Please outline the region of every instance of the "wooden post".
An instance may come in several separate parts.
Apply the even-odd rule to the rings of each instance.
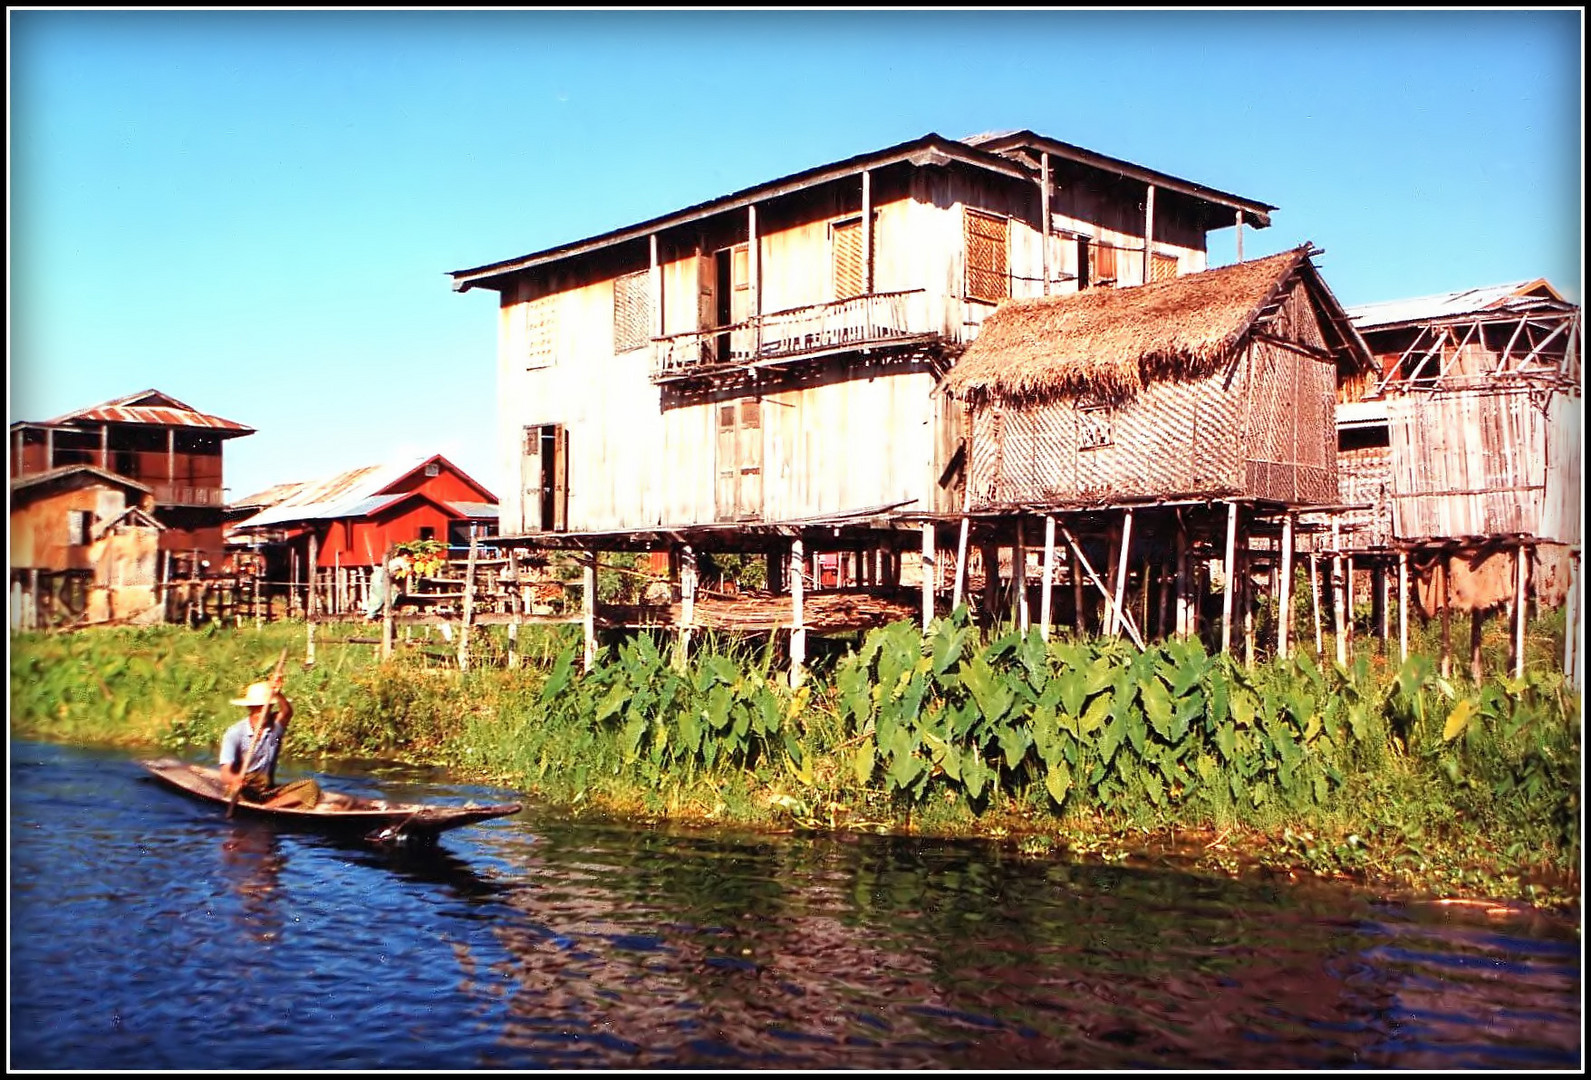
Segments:
[[[1472,681],[1478,686],[1481,682],[1483,677],[1482,648],[1483,626],[1484,615],[1480,609],[1475,609],[1471,611],[1470,654],[1470,673]]]
[[[1581,686],[1581,649],[1583,641],[1583,628],[1578,624],[1582,605],[1578,594],[1580,587],[1580,552],[1574,548],[1568,551],[1567,567],[1568,577],[1565,606],[1564,672],[1570,685],[1578,691]]]
[[[1319,584],[1320,571],[1319,566],[1318,551],[1312,547],[1309,554],[1312,619],[1315,642],[1316,657],[1323,655],[1323,640],[1322,621],[1320,609],[1321,603],[1321,590]]]
[[[1235,213],[1236,245],[1236,262],[1241,264],[1244,260],[1244,251],[1243,247],[1244,233],[1244,217],[1242,209],[1238,209]]]
[[[1521,544],[1516,550],[1515,606],[1516,612],[1516,621],[1514,639],[1514,663],[1513,672],[1515,680],[1522,679],[1525,667],[1525,637],[1528,608],[1527,585],[1528,561],[1529,555],[1525,545]]]
[[[394,629],[396,590],[395,576],[391,569],[394,548],[390,543],[387,548],[381,565],[383,588],[383,622],[381,652],[381,658],[384,662],[392,656],[394,645]]]
[[[316,592],[318,557],[318,535],[311,530],[308,540],[308,557],[306,565],[306,580],[305,611],[306,619],[313,619],[318,609],[318,599]]]
[[[1094,570],[1083,552],[1080,544],[1067,527],[1062,526],[1060,530],[1081,567],[1088,574],[1089,578],[1105,599],[1108,611],[1116,607],[1109,588]],[[1129,634],[1140,649],[1144,648],[1144,641],[1135,626],[1130,621],[1125,624]]]
[[[1280,558],[1280,569],[1278,585],[1277,655],[1284,660],[1289,656],[1292,609],[1292,591],[1295,515],[1290,512],[1284,516]]]
[[[596,651],[595,621],[597,600],[598,564],[598,552],[592,551],[583,568],[583,593],[584,670],[588,672],[594,667]]]
[[[1451,612],[1450,608],[1451,596],[1448,557],[1444,551],[1439,558],[1442,585],[1441,594],[1442,609],[1441,614],[1441,644],[1440,673],[1444,679],[1451,675]]]
[[[1400,664],[1407,662],[1409,650],[1408,627],[1409,584],[1408,575],[1408,554],[1406,550],[1399,550],[1398,557],[1399,596],[1398,600],[1399,620]]]
[[[1334,616],[1336,659],[1339,664],[1346,664],[1345,585],[1342,574],[1342,556],[1340,550],[1339,520],[1334,513],[1332,521],[1331,534],[1333,552],[1331,562],[1332,585],[1331,594],[1334,607]]]
[[[1146,284],[1150,282],[1152,253],[1153,247],[1155,197],[1156,191],[1154,184],[1148,184],[1146,194],[1143,257],[1142,282]]]
[[[1040,154],[1041,214],[1041,274],[1043,279],[1041,287],[1041,295],[1050,295],[1050,253],[1052,224],[1051,215],[1051,183],[1050,156],[1046,151]]]
[[[935,558],[936,554],[935,537],[935,526],[931,523],[925,523],[921,526],[922,548],[921,625],[925,633],[934,616],[934,593],[936,574]]]
[[[806,629],[804,623],[804,601],[805,563],[802,540],[798,537],[792,540],[789,563],[792,609],[790,653],[790,684],[792,689],[798,689],[804,680],[804,665],[806,646]]]
[[[683,546],[680,556],[681,612],[676,659],[676,667],[683,671],[687,667],[691,636],[694,625],[694,610],[698,579],[697,559],[692,546],[688,544]]]
[[[872,213],[871,172],[864,169],[861,173],[862,238],[863,278],[863,290],[866,295],[874,292],[873,260],[873,247],[874,243]]]
[[[1253,577],[1250,565],[1250,554],[1247,541],[1236,557],[1242,563],[1239,578],[1238,601],[1241,605],[1244,642],[1244,663],[1246,667],[1252,667],[1254,662],[1254,649],[1255,645],[1253,611]]]
[[[1068,561],[1071,574],[1074,608],[1074,632],[1079,637],[1086,635],[1087,629],[1083,572],[1076,552],[1068,551]]]
[[[522,612],[521,595],[518,585],[519,581],[518,560],[519,549],[513,546],[509,549],[508,584],[508,599],[511,617],[507,630],[507,668],[516,669],[519,663],[518,646],[518,633]]]
[[[1126,508],[1124,512],[1118,559],[1114,594],[1112,601],[1109,636],[1116,637],[1120,635],[1123,622],[1123,614],[1133,519],[1134,514],[1132,508]]]
[[[1351,552],[1344,556],[1345,573],[1344,582],[1344,623],[1345,657],[1351,657],[1353,653],[1353,644],[1355,632],[1354,614],[1356,601],[1355,588],[1355,573],[1354,558]]]
[[[468,670],[469,660],[469,642],[474,615],[475,589],[475,574],[478,551],[477,526],[472,523],[469,527],[470,533],[463,588],[462,613],[458,647],[458,661],[461,672]]]
[[[1052,618],[1052,589],[1054,580],[1055,560],[1055,517],[1048,514],[1044,518],[1044,548],[1040,611],[1041,636],[1045,640],[1049,640]],[[1046,204],[1048,187],[1046,175]]]
[[[758,234],[756,207],[754,203],[747,206],[748,220],[747,266],[749,301],[749,309],[748,316],[752,323],[752,333],[751,352],[754,357],[760,354],[761,337],[760,268],[760,240]]]
[[[1226,586],[1223,592],[1223,619],[1221,645],[1221,651],[1230,653],[1233,627],[1233,604],[1236,579],[1234,572],[1234,565],[1238,524],[1238,506],[1236,501],[1229,501],[1228,506],[1228,515],[1224,557],[1224,570],[1226,578]]]
[[[315,662],[315,620],[306,618],[306,650],[305,667],[313,666]]]
[[[966,567],[970,526],[971,483],[969,475],[964,482],[963,514],[960,524],[953,589],[952,612],[961,606],[967,579]]]
[[[1016,522],[1016,536],[1013,551],[1013,584],[1015,591],[1015,615],[1019,632],[1025,634],[1029,627],[1029,617],[1027,595],[1027,551],[1024,532],[1024,520],[1019,517]]]
[[[1175,577],[1176,636],[1185,641],[1195,633],[1194,619],[1192,609],[1191,552],[1186,522],[1178,510],[1175,554],[1176,562]]]

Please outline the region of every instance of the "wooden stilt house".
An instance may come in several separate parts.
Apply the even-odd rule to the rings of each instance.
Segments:
[[[1094,577],[1110,632],[1125,628],[1140,642],[1154,633],[1187,635],[1196,629],[1200,603],[1189,557],[1202,549],[1217,566],[1213,581],[1222,595],[1220,644],[1232,644],[1234,612],[1251,621],[1250,593],[1256,558],[1262,550],[1266,574],[1290,575],[1291,523],[1300,511],[1337,502],[1334,408],[1337,384],[1370,368],[1370,354],[1311,260],[1316,252],[1306,245],[1274,256],[1135,288],[1009,301],[988,317],[978,338],[942,383],[943,392],[967,406],[971,481],[965,510],[989,529],[1002,530],[1020,546],[1046,532],[1046,566],[1053,566],[1057,522],[1079,570]],[[1176,617],[1154,595],[1176,590]],[[1044,574],[1041,610],[1050,611],[1049,573]],[[1287,536],[1285,551],[1272,541]]]
[[[660,611],[588,612],[588,628],[666,625],[683,632],[706,621],[769,633],[789,629],[793,667],[798,672],[807,629],[854,629],[906,614],[926,619],[950,606],[949,557],[964,500],[966,456],[961,411],[934,388],[1003,301],[1195,275],[1206,269],[1206,237],[1216,230],[1263,228],[1274,207],[1024,130],[950,139],[935,134],[784,177],[594,237],[452,273],[454,290],[491,289],[498,295],[503,543],[580,551],[591,566],[609,551],[666,551],[678,572],[674,602]],[[766,589],[726,598],[695,594],[693,566],[701,553],[731,553],[766,561]],[[834,589],[811,591],[831,565]]]
[[[1488,613],[1506,611],[1513,617],[1512,667],[1522,672],[1524,618],[1529,601],[1550,608],[1577,600],[1581,503],[1581,310],[1541,279],[1358,306],[1349,313],[1378,360],[1375,375],[1360,394],[1336,407],[1343,503],[1356,507],[1343,516],[1342,553],[1381,574],[1409,577],[1420,614],[1443,619],[1443,666],[1449,666],[1449,614],[1454,611],[1471,615],[1470,670],[1480,677],[1481,621]],[[1564,668],[1579,679],[1577,607],[1569,613]]]

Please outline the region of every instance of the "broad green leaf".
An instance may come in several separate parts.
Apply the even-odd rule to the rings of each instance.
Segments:
[[[1473,699],[1463,698],[1454,708],[1449,715],[1443,729],[1443,741],[1450,741],[1461,735],[1467,730],[1472,716],[1475,711]]]
[[[876,753],[872,738],[864,738],[861,744],[857,749],[853,762],[853,770],[857,783],[865,786],[870,782],[874,768]]]
[[[1047,771],[1045,782],[1046,790],[1057,805],[1063,805],[1072,783],[1071,773],[1064,761],[1060,761],[1052,764]]]

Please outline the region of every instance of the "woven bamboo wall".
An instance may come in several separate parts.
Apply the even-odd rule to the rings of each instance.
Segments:
[[[1296,505],[1336,501],[1333,365],[1284,349],[1257,344],[1225,371],[1192,382],[1153,381],[1134,399],[1113,408],[1067,399],[1031,408],[997,404],[974,411],[972,449],[973,502],[975,507],[1021,504],[1090,505],[1126,500],[1202,497],[1252,497]]]
[[[1563,543],[1579,543],[1579,398],[1556,392],[1545,394],[1522,386],[1424,394],[1391,400],[1388,407],[1393,497],[1397,506],[1399,539],[1414,540],[1523,535]]]
[[[1340,501],[1347,505],[1369,504],[1368,508],[1344,512],[1338,520],[1348,546],[1358,548],[1387,546],[1392,537],[1390,486],[1391,482],[1391,451],[1387,446],[1372,446],[1339,452],[1337,461]]]

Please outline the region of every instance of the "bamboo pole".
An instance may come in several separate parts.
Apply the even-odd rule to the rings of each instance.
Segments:
[[[1315,642],[1315,650],[1317,657],[1323,655],[1323,640],[1322,621],[1320,609],[1321,591],[1319,584],[1319,564],[1318,551],[1312,547],[1309,554],[1312,620]]]
[[[935,558],[935,526],[931,523],[926,523],[921,526],[922,548],[921,622],[923,631],[926,632],[934,614]]]
[[[1083,552],[1080,545],[1068,528],[1062,526],[1061,531],[1071,550],[1084,570],[1088,575],[1090,580],[1105,598],[1108,604],[1114,604],[1109,588],[1095,571]],[[1144,642],[1135,625],[1129,619],[1125,624],[1129,635],[1141,650],[1144,646]]]
[[[1027,597],[1027,551],[1024,533],[1024,521],[1019,517],[1015,523],[1016,535],[1013,551],[1013,585],[1015,592],[1015,613],[1019,632],[1025,634],[1029,627],[1029,617]]]
[[[1580,623],[1582,604],[1579,592],[1581,586],[1580,553],[1571,548],[1568,559],[1568,584],[1566,602],[1564,669],[1570,684],[1578,691],[1581,687],[1583,628]]]
[[[509,554],[508,594],[511,618],[507,630],[507,668],[514,669],[519,666],[518,635],[522,613],[521,593],[519,588],[518,547],[510,547]]]
[[[1191,584],[1189,539],[1185,522],[1179,510],[1177,516],[1175,584],[1176,598],[1176,636],[1183,641],[1192,635]]]
[[[687,668],[691,638],[695,620],[695,603],[698,580],[698,572],[696,555],[692,546],[686,543],[681,550],[680,561],[681,613],[675,666],[682,671]]]
[[[1439,561],[1442,582],[1441,641],[1440,673],[1444,679],[1451,675],[1451,622],[1449,569],[1447,555],[1443,552]]]
[[[1050,635],[1052,619],[1052,591],[1055,567],[1055,517],[1047,514],[1044,518],[1044,548],[1040,611],[1041,637],[1047,641]]]
[[[953,589],[952,612],[961,606],[967,577],[966,568],[970,523],[971,484],[969,475],[964,482],[964,494],[962,516],[960,524]]]
[[[394,645],[394,614],[396,595],[396,586],[395,577],[391,569],[394,547],[389,543],[381,565],[383,588],[383,622],[381,652],[381,658],[384,662],[392,656]]]
[[[1333,550],[1331,562],[1332,585],[1331,594],[1334,607],[1334,620],[1336,657],[1338,664],[1347,664],[1346,645],[1344,580],[1342,574],[1342,557],[1340,551],[1340,541],[1339,522],[1337,516],[1333,515],[1331,536]]]
[[[1221,652],[1230,653],[1233,627],[1233,604],[1236,579],[1234,566],[1238,525],[1238,506],[1236,500],[1228,502],[1227,528],[1224,552],[1224,569],[1226,577],[1226,587],[1223,591],[1223,617],[1221,644]]]
[[[983,542],[980,546],[980,554],[984,570],[983,609],[989,619],[996,619],[999,607],[998,597],[999,581],[999,558],[997,545]]]

